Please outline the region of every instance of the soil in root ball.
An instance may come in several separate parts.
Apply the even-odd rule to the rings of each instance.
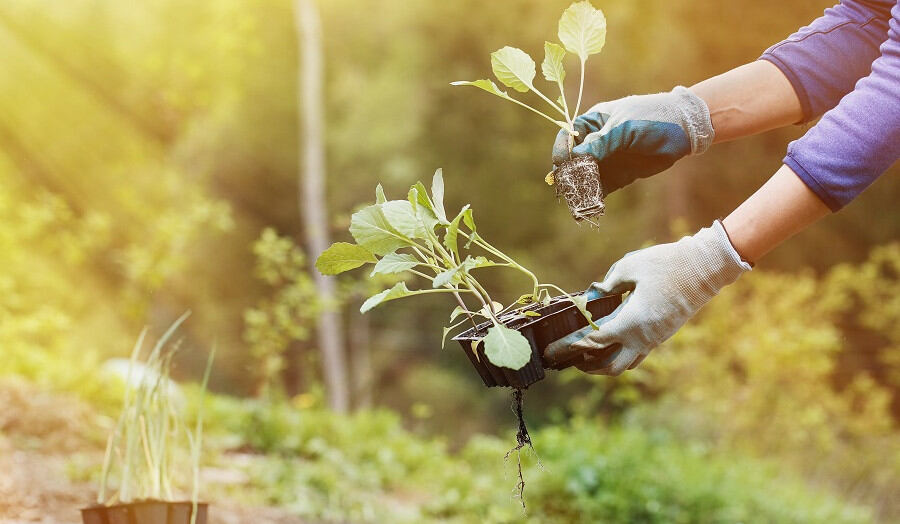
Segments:
[[[557,197],[564,198],[574,219],[579,222],[585,221],[595,226],[599,226],[595,218],[604,215],[605,207],[603,189],[599,179],[599,171],[596,163],[590,156],[580,156],[562,164],[553,173],[553,181],[556,188]]]
[[[525,482],[522,470],[521,455],[521,450],[527,446],[537,456],[527,429],[523,415],[524,389],[515,388],[513,391],[513,399],[512,408],[517,418],[518,424],[516,438],[516,445],[506,453],[504,460],[508,460],[512,453],[516,452],[518,475],[518,481],[516,486],[517,496],[520,500],[524,512],[526,508],[524,497]],[[538,463],[540,466],[540,461],[538,457]]]

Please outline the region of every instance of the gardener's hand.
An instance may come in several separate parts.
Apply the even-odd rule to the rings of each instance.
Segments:
[[[633,96],[597,104],[575,119],[574,126],[579,136],[573,137],[563,129],[557,136],[552,153],[553,165],[558,166],[573,156],[590,155],[597,159],[603,190],[608,194],[640,178],[645,178],[665,170],[686,155],[703,153],[713,143],[714,135],[709,109],[704,101],[686,88],[680,86],[667,93]]]
[[[653,348],[670,337],[724,286],[733,282],[744,272],[750,270],[750,265],[743,261],[733,247],[721,223],[717,220],[713,225],[674,243],[658,245],[630,253],[613,265],[602,283],[593,283],[592,288],[603,294],[631,292],[615,312],[601,320],[596,330],[589,326],[551,343],[543,354],[550,364],[574,361],[579,369],[593,374],[620,375],[624,370],[636,367]]]

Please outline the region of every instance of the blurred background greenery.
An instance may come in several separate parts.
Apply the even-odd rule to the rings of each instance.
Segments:
[[[290,0],[147,2],[7,0],[0,13],[0,374],[87,403],[102,416],[115,408],[115,397],[97,371],[104,360],[125,355],[144,324],[158,334],[185,310],[192,310],[175,375],[196,381],[214,344],[219,350],[212,381],[212,460],[233,465],[230,452],[253,450],[247,489],[215,493],[287,508],[292,514],[324,520],[506,522],[525,518],[511,494],[515,478],[502,459],[514,427],[507,391],[485,389],[457,348],[440,349],[440,330],[453,305],[440,298],[391,303],[363,317],[356,310],[375,284],[359,273],[338,282],[348,389],[355,415],[330,414],[314,320],[327,305],[317,299],[299,206],[298,35]],[[534,522],[826,522],[900,519],[900,431],[900,248],[896,166],[853,204],[777,249],[638,368],[617,379],[556,372],[527,392],[526,413],[544,469],[528,465],[526,496]],[[354,208],[371,200],[376,182],[394,195],[443,166],[449,207],[470,203],[486,236],[545,280],[573,290],[583,289],[625,252],[693,231],[728,213],[777,169],[788,142],[806,131],[799,126],[716,147],[702,157],[683,160],[664,175],[626,187],[608,200],[607,215],[596,229],[576,225],[543,180],[555,131],[540,119],[477,91],[449,88],[449,81],[485,76],[489,52],[509,43],[539,56],[568,0],[413,2],[403,1],[321,0],[328,211],[332,237],[343,241]],[[608,16],[607,45],[588,71],[584,98],[589,102],[689,85],[748,61],[820,13],[829,1],[593,0]],[[491,282],[507,298],[519,296],[521,281]]]

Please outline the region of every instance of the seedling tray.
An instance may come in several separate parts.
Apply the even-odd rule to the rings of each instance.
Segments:
[[[108,506],[92,506],[81,510],[83,524],[191,524],[193,502],[167,502],[155,500],[145,500],[126,504],[120,504]],[[197,511],[196,524],[207,524],[208,503],[197,503]]]
[[[542,354],[550,343],[588,325],[587,321],[583,315],[567,297],[561,296],[553,298],[547,306],[535,306],[529,309],[538,313],[540,317],[526,317],[522,315],[512,314],[501,316],[499,320],[508,327],[517,330],[529,341],[532,351],[531,359],[523,368],[516,370],[495,366],[485,357],[483,344],[479,344],[474,352],[471,346],[472,342],[480,338],[492,324],[488,321],[457,335],[452,339],[459,342],[463,350],[487,387],[503,386],[523,389],[545,377]],[[621,302],[621,295],[610,295],[588,301],[587,308],[595,321],[613,312]],[[562,369],[573,364],[569,364],[552,369]]]

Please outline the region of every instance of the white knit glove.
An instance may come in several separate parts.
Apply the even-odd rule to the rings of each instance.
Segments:
[[[610,315],[599,322],[599,330],[589,326],[551,343],[544,353],[545,358],[550,364],[575,361],[575,365],[584,371],[596,374],[617,375],[638,365],[652,349],[670,337],[705,304],[725,286],[733,282],[743,273],[751,269],[750,265],[743,261],[733,247],[721,223],[717,220],[711,226],[673,243],[654,246],[630,253],[613,265],[603,282],[591,285],[603,294],[631,292],[623,303]]]

